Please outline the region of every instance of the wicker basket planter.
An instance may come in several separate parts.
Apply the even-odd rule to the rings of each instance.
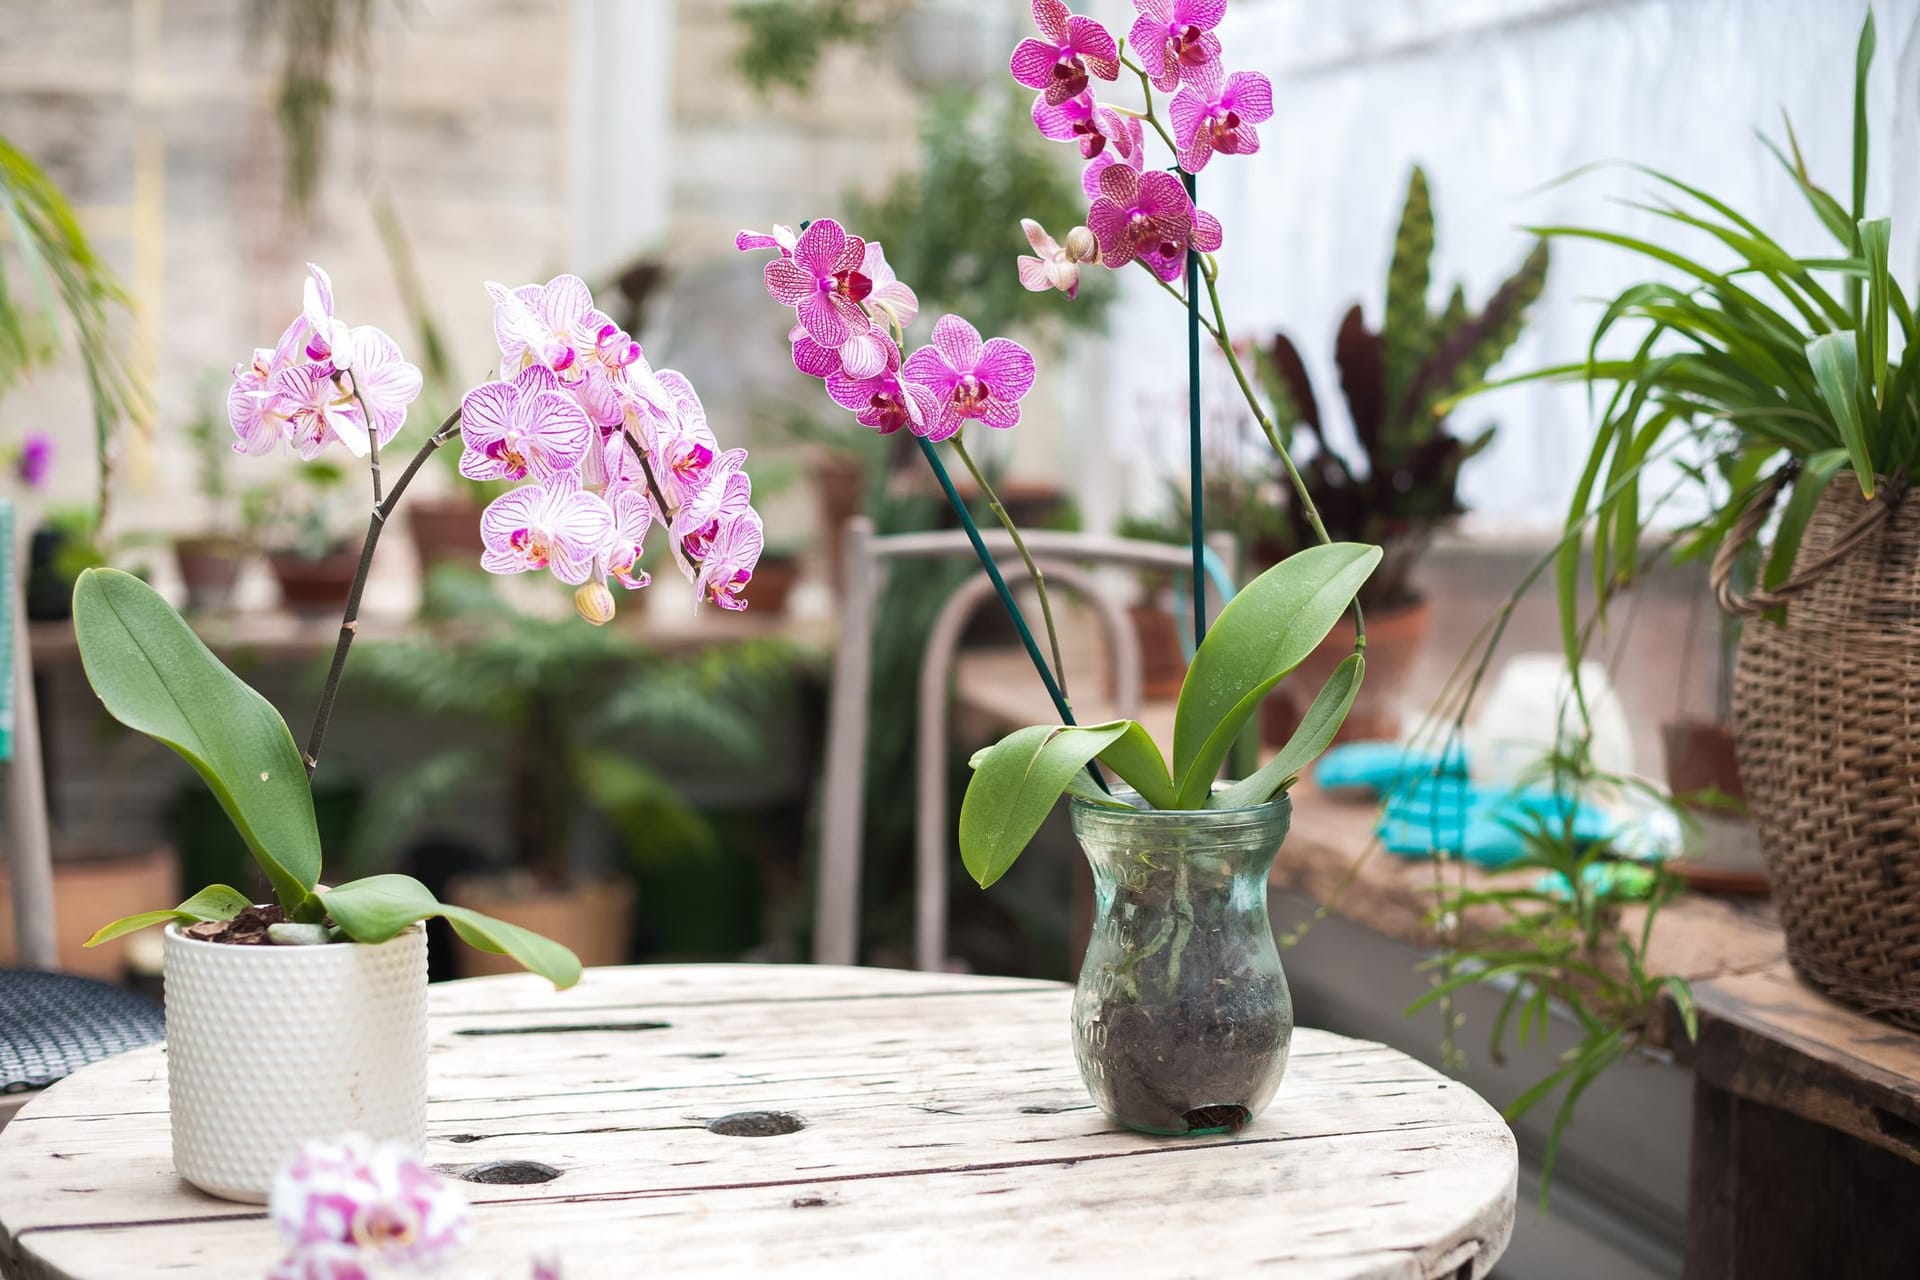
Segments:
[[[1734,683],[1734,719],[1739,767],[1766,857],[1791,961],[1812,984],[1838,999],[1920,1029],[1920,493],[1901,498],[1899,484],[1886,484],[1870,504],[1849,472],[1833,479],[1810,520],[1787,585],[1773,596],[1745,600],[1731,593],[1716,565],[1723,603],[1750,616],[1742,636]],[[1760,612],[1784,602],[1784,618]]]

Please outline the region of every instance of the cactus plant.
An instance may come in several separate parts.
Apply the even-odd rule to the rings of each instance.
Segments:
[[[1435,527],[1462,513],[1455,486],[1460,466],[1491,443],[1492,425],[1467,440],[1453,434],[1440,408],[1449,397],[1478,383],[1518,338],[1528,309],[1541,293],[1548,268],[1548,246],[1541,240],[1477,313],[1469,309],[1463,288],[1456,284],[1439,313],[1429,309],[1434,222],[1426,174],[1413,167],[1391,257],[1381,330],[1369,329],[1359,303],[1347,310],[1336,333],[1335,354],[1343,393],[1362,455],[1358,465],[1334,448],[1324,430],[1320,407],[1298,349],[1285,333],[1275,335],[1261,356],[1262,379],[1284,422],[1310,433],[1317,448],[1304,464],[1308,488],[1332,537],[1382,545],[1387,557],[1362,594],[1363,606],[1383,609],[1405,606],[1418,599],[1410,576]],[[1296,505],[1292,518],[1294,546],[1308,546],[1316,539]]]

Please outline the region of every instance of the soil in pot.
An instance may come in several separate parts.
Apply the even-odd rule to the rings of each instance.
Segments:
[[[305,616],[331,617],[343,614],[358,565],[358,554],[351,550],[342,550],[318,557],[308,557],[288,551],[270,553],[268,559],[281,591],[283,605],[290,611]]]
[[[472,499],[462,496],[410,500],[407,504],[409,525],[423,574],[443,564],[477,565],[484,550],[479,524],[482,507]]]
[[[189,611],[223,610],[230,605],[233,590],[244,560],[245,548],[237,539],[217,537],[180,538],[173,546],[186,592],[186,606]]]
[[[1426,600],[1396,609],[1366,611],[1366,673],[1355,702],[1334,742],[1395,741],[1400,737],[1409,681],[1426,641],[1432,611]],[[1262,742],[1272,747],[1286,744],[1305,711],[1338,664],[1353,652],[1354,632],[1351,616],[1345,616],[1278,690],[1261,705]]]

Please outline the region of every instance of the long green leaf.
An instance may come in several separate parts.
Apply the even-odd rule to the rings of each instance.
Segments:
[[[1852,222],[1857,226],[1864,219],[1869,167],[1869,130],[1867,93],[1870,70],[1877,46],[1877,31],[1874,12],[1869,8],[1858,39],[1853,104],[1852,185]]]
[[[1868,448],[1856,393],[1858,374],[1857,334],[1848,332],[1819,335],[1807,344],[1807,355],[1816,379],[1861,485],[1863,496],[1873,498],[1875,482],[1874,464]]]
[[[1179,808],[1197,809],[1205,803],[1214,779],[1236,736],[1269,691],[1305,659],[1330,631],[1382,557],[1378,547],[1352,543],[1336,543],[1304,549],[1261,574],[1230,601],[1195,654],[1181,688],[1175,715],[1173,766]]]
[[[1833,477],[1850,460],[1846,449],[1822,451],[1807,459],[1775,531],[1773,544],[1762,578],[1762,586],[1771,591],[1788,577],[1805,529],[1818,502]]]
[[[582,965],[571,950],[531,931],[459,906],[442,903],[419,881],[405,875],[385,874],[347,883],[325,891],[321,895],[327,912],[348,937],[359,943],[375,944],[389,940],[414,923],[435,917],[446,918],[462,939],[483,952],[508,956],[562,990],[578,982]]]
[[[960,851],[967,870],[983,888],[990,886],[1012,866],[1066,790],[1072,778],[1105,749],[1125,736],[1134,722],[1120,721],[1089,727],[1030,726],[1017,731],[973,758],[974,774],[964,795],[958,826]]]
[[[1358,652],[1345,658],[1333,672],[1280,752],[1257,772],[1210,796],[1206,807],[1214,809],[1242,808],[1263,804],[1280,792],[1330,745],[1353,705],[1364,676],[1364,658]]]
[[[226,885],[213,885],[198,892],[173,909],[146,912],[124,917],[100,928],[85,941],[84,946],[90,948],[112,940],[156,925],[181,921],[229,920],[252,904],[247,896]]]
[[[1400,421],[1399,407],[1411,376],[1438,336],[1430,332],[1426,300],[1430,282],[1430,263],[1434,245],[1434,222],[1427,180],[1423,170],[1417,165],[1412,170],[1390,260],[1383,327],[1388,385],[1389,422]]]
[[[1868,350],[1865,369],[1872,377],[1873,396],[1877,406],[1885,406],[1889,377],[1889,312],[1893,305],[1889,264],[1891,224],[1888,218],[1861,220],[1858,226],[1863,255],[1868,268],[1866,306],[1863,321]]]
[[[1098,758],[1135,789],[1148,806],[1157,809],[1167,809],[1176,806],[1176,795],[1165,758],[1145,728],[1137,722],[1127,721],[1121,736],[1101,751]]]
[[[312,915],[311,895],[321,870],[321,847],[306,770],[288,727],[271,704],[222,664],[162,597],[140,579],[114,569],[92,569],[78,577],[73,600],[74,627],[86,675],[109,714],[124,725],[155,738],[179,753],[205,780],[267,876],[282,906],[295,917]]]

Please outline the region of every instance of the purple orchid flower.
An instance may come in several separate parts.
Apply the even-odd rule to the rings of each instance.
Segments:
[[[1021,219],[1021,226],[1036,256],[1021,255],[1018,260],[1019,277],[1024,288],[1033,292],[1044,292],[1053,288],[1063,292],[1071,299],[1077,297],[1081,265],[1099,261],[1098,243],[1089,229],[1083,226],[1073,228],[1068,234],[1065,247],[1055,241],[1042,225],[1031,219]]]
[[[871,290],[862,304],[871,323],[867,331],[851,336],[837,351],[841,367],[847,374],[862,378],[874,376],[885,370],[888,350],[893,344],[888,332],[890,327],[904,330],[918,315],[919,303],[912,289],[900,282],[889,264],[879,243],[870,241],[866,246],[860,272],[871,282]]]
[[[703,561],[710,554],[713,542],[722,528],[734,522],[751,510],[751,481],[745,473],[735,470],[713,477],[706,488],[676,514],[669,534],[690,561]]]
[[[859,236],[849,236],[836,220],[822,219],[811,223],[796,243],[792,257],[780,257],[764,266],[765,286],[776,301],[795,308],[799,321],[810,336],[825,346],[838,349],[854,337],[867,333],[871,323],[862,305],[873,291],[873,281],[861,270],[865,260],[865,243]]]
[[[1161,170],[1139,173],[1115,164],[1100,174],[1100,195],[1093,200],[1087,221],[1098,242],[1102,262],[1116,271],[1139,257],[1153,256],[1155,261],[1184,254],[1190,243],[1193,227],[1193,208],[1179,179]]]
[[[362,1135],[351,1135],[335,1143],[311,1142],[276,1173],[270,1201],[270,1214],[281,1235],[295,1251],[294,1259],[309,1251],[312,1265],[289,1275],[329,1277],[354,1273],[326,1269],[341,1264],[333,1245],[354,1246],[375,1261],[432,1270],[451,1258],[471,1238],[473,1226],[466,1202],[446,1179],[399,1144],[375,1144]]]
[[[510,291],[493,281],[484,286],[495,302],[494,332],[503,357],[503,372],[511,376],[532,364],[544,365],[570,386],[584,377],[586,371],[578,365],[583,350],[593,347],[610,318],[594,307],[590,289],[579,277],[565,273],[542,285],[525,285]]]
[[[578,402],[562,390],[556,376],[542,365],[529,366],[512,382],[490,382],[468,392],[461,402],[463,450],[458,469],[463,476],[478,481],[535,479],[542,482],[579,467],[596,439],[595,429]]]
[[[595,566],[602,578],[611,575],[627,590],[643,589],[651,583],[650,575],[638,567],[653,518],[653,504],[637,485],[629,484],[616,491],[609,489],[608,503],[613,515],[613,528]]]
[[[503,575],[546,569],[566,585],[579,586],[591,575],[596,554],[604,547],[614,527],[614,516],[602,497],[582,490],[577,475],[563,473],[542,484],[521,486],[495,499],[481,514],[481,531],[485,547],[481,563],[488,572]]]
[[[817,379],[824,379],[844,371],[839,351],[821,345],[808,336],[803,328],[797,325],[789,333],[793,361],[797,370]]]
[[[1171,94],[1192,71],[1218,60],[1222,44],[1213,32],[1224,16],[1228,0],[1133,0],[1139,15],[1127,38],[1157,89]]]
[[[335,441],[342,444],[356,457],[366,457],[370,450],[368,429],[350,395],[335,379],[331,364],[303,364],[281,370],[270,381],[262,420],[284,423],[284,438],[303,460],[313,460]]]
[[[298,1247],[280,1259],[266,1274],[266,1280],[376,1280],[375,1273],[365,1254],[357,1245],[332,1241],[323,1241]]]
[[[1151,244],[1140,252],[1139,257],[1159,278],[1170,283],[1179,279],[1186,267],[1187,248],[1203,253],[1217,252],[1223,241],[1223,229],[1218,219],[1206,211],[1194,208],[1192,226],[1187,245],[1168,252],[1166,244]]]
[[[348,341],[348,330],[333,314],[334,302],[331,281],[327,272],[316,264],[307,263],[309,277],[303,284],[303,307],[301,321],[304,325],[301,338],[306,357],[316,363],[330,363],[340,368],[348,367],[351,356],[342,352]]]
[[[735,242],[737,251],[748,252],[770,248],[777,249],[781,257],[792,257],[799,236],[788,226],[776,224],[770,234],[744,230],[737,233]]]
[[[1091,160],[1112,148],[1125,159],[1136,153],[1135,140],[1140,137],[1138,124],[1130,131],[1125,118],[1115,111],[1098,103],[1091,89],[1060,104],[1050,104],[1042,97],[1036,99],[1032,113],[1033,122],[1042,136],[1054,141],[1077,142],[1083,159]]]
[[[1028,38],[1021,41],[1011,57],[1010,68],[1015,80],[1025,87],[1042,91],[1046,101],[1055,106],[1087,90],[1089,73],[1109,82],[1117,79],[1119,70],[1118,49],[1112,35],[1096,20],[1072,13],[1062,0],[1033,0],[1032,14],[1044,39]]]
[[[380,444],[384,448],[404,426],[408,408],[420,394],[424,382],[419,367],[406,361],[397,343],[377,327],[361,325],[353,327],[348,333],[345,349],[351,353],[350,387],[359,394],[355,408],[364,407],[366,416],[370,416]]]
[[[1274,112],[1271,84],[1263,73],[1241,71],[1225,77],[1217,59],[1188,73],[1169,110],[1181,166],[1188,173],[1200,172],[1214,153],[1248,155],[1258,151],[1260,144],[1255,126],[1271,119]]]
[[[1083,189],[1090,201],[1099,195],[1099,176],[1107,167],[1118,164],[1131,168],[1137,174],[1145,171],[1145,148],[1142,122],[1137,118],[1122,116],[1123,136],[1115,140],[1115,146],[1100,149],[1088,162],[1083,171],[1082,182]]]
[[[710,541],[696,580],[697,598],[711,601],[725,610],[744,611],[749,605],[742,593],[750,581],[764,546],[764,529],[760,516],[750,509],[729,523],[723,523]]]
[[[837,404],[855,414],[856,421],[885,435],[907,428],[915,435],[925,436],[940,413],[939,400],[927,386],[901,378],[902,359],[898,349],[888,340],[886,365],[881,372],[862,379],[839,369],[826,375],[826,391]]]
[[[1032,387],[1037,372],[1034,358],[1026,348],[1006,338],[996,338],[983,343],[977,330],[960,316],[945,315],[934,326],[932,344],[915,351],[902,366],[907,379],[930,390],[939,402],[938,416],[930,422],[926,437],[936,442],[952,437],[969,421],[978,420],[993,428],[1008,429],[1020,422],[1019,402]]]
[[[24,439],[14,467],[16,477],[31,489],[38,489],[44,485],[51,471],[55,451],[52,439],[44,433],[33,432]]]

